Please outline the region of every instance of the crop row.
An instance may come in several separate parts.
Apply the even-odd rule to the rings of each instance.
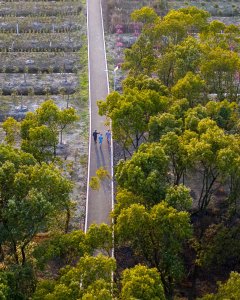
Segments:
[[[70,24],[64,24],[54,25],[40,23],[30,24],[26,26],[22,26],[17,23],[8,24],[0,22],[0,33],[28,33],[36,33],[40,34],[45,33],[62,33],[71,32],[79,30],[81,30],[81,25],[79,24],[74,24],[68,25]]]
[[[67,51],[68,52],[75,52],[75,53],[79,51],[81,47],[79,48],[76,47],[76,48],[70,46],[65,48],[62,46],[58,47],[52,47],[46,46],[48,47],[44,47],[26,48],[13,48],[15,49],[4,47],[5,48],[0,48],[0,53],[31,53],[31,55],[34,53],[44,53],[42,52],[49,53],[63,53]]]
[[[38,102],[40,98],[59,97],[63,100],[71,97],[75,97],[79,87],[79,81],[78,72],[81,68],[79,56],[79,51],[82,47],[83,21],[83,17],[82,4],[77,0],[37,1],[19,1],[17,0],[0,2],[0,98],[1,104],[0,115],[8,99],[8,107],[12,106],[13,111],[17,102],[21,101],[25,105],[25,101],[32,102],[30,101]],[[7,111],[11,112],[10,107]]]
[[[72,31],[81,30],[81,23],[82,25],[81,14],[76,16],[48,17],[34,17],[30,16],[26,17],[0,17],[0,32],[20,32],[18,33],[33,32],[43,33],[50,32],[65,32]]]
[[[0,17],[6,17],[10,18],[11,17],[17,17],[21,18],[26,17],[63,17],[67,16],[72,17],[80,15],[78,11],[68,12],[55,12],[51,10],[47,11],[49,12],[33,12],[29,11],[24,13],[18,12],[9,12],[11,13],[5,12],[0,12]]]
[[[211,21],[216,20],[220,21],[219,20],[227,25],[236,24],[240,24],[240,17],[238,16],[233,16],[235,17],[229,16],[222,16],[221,18],[218,16],[214,16],[208,19]]]
[[[40,1],[36,0],[5,0],[4,2],[8,4],[9,5],[11,3],[21,3],[25,2],[29,3],[36,2],[34,3],[38,2],[42,3],[43,2],[51,2],[49,3],[61,2],[63,6],[64,4],[65,3],[70,1],[68,0],[38,0]],[[71,2],[79,2],[79,0],[71,0]]]
[[[46,100],[51,99],[55,101],[60,101],[62,107],[66,107],[67,103],[67,100],[70,100],[70,102],[74,102],[78,97],[78,94],[76,93],[69,95],[70,96],[62,94],[52,95],[47,94],[41,95],[34,95],[31,93],[28,95],[22,95],[14,92],[10,95],[2,95],[0,92],[0,104],[1,102],[0,111],[0,122],[6,119],[8,115],[12,116],[16,116],[16,114],[18,110],[21,105],[28,108],[26,109],[29,111],[33,111],[37,108],[38,108],[40,104]]]
[[[66,72],[69,73],[76,72],[81,68],[78,52],[67,52],[69,53],[61,52],[60,53],[48,52],[24,53],[16,53],[12,52],[4,53],[2,52],[0,56],[0,73],[24,73],[41,73],[45,72],[50,73],[62,73]]]
[[[73,22],[74,23],[81,22],[81,15],[75,16],[70,16],[72,17],[66,16],[55,16],[51,17],[45,16],[47,17],[36,16],[32,16],[30,15],[24,18],[18,17],[5,16],[1,17],[1,22],[6,23],[18,23],[23,26],[28,26],[29,24],[36,23],[53,24],[57,25],[57,24]]]
[[[19,95],[29,95],[33,94],[37,95],[52,94],[71,94],[77,91],[78,83],[78,79],[77,75],[71,73],[57,74],[21,74],[17,73],[11,74],[4,74],[0,73],[0,94],[5,95],[10,95],[14,94]]]
[[[55,34],[51,33],[47,34],[30,34],[30,33],[22,35],[12,34],[0,34],[0,49],[7,49],[10,51],[14,51],[34,49],[39,52],[40,51],[46,51],[54,49],[61,50],[72,51],[76,51],[80,49],[82,44],[81,41],[81,35],[77,32],[69,32],[68,34],[55,33]]]
[[[240,5],[239,1],[216,1],[204,0],[200,1],[196,0],[188,0],[190,1],[185,1],[184,4],[186,6],[192,5],[197,7],[201,9],[207,10],[212,16],[229,17],[239,16],[240,14]],[[170,9],[178,9],[183,6],[183,2],[182,1],[170,0],[169,2],[168,0],[169,8]]]
[[[67,15],[78,14],[82,11],[82,6],[77,2],[65,2],[64,5],[60,2],[53,3],[49,2],[20,2],[14,3],[16,2],[10,3],[0,2],[0,16],[12,16],[23,17],[31,15],[32,16],[60,16]],[[10,4],[11,5],[6,5],[6,4]]]
[[[64,9],[73,8],[77,8],[82,7],[79,1],[77,1],[67,0],[63,2],[61,1],[13,1],[9,2],[3,1],[5,2],[0,2],[0,10],[4,9],[5,10],[27,10],[31,9],[41,11],[49,9],[57,9],[61,8]]]

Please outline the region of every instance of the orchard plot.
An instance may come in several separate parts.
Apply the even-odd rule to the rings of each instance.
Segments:
[[[86,181],[86,171],[87,155],[88,113],[86,100],[82,95],[85,82],[80,86],[81,78],[84,66],[83,64],[85,52],[86,26],[84,2],[72,0],[52,1],[26,1],[5,1],[0,3],[0,100],[1,104],[0,113],[0,122],[4,121],[9,115],[18,120],[23,119],[26,113],[35,111],[45,100],[52,100],[62,109],[69,107],[75,108],[80,117],[76,124],[64,131],[57,153],[66,159],[72,169],[71,174],[71,179],[76,182],[72,197],[77,203],[78,226],[83,221]],[[5,136],[0,132],[3,141]]]

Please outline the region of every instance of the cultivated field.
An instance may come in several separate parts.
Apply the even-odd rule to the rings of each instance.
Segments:
[[[0,3],[0,99],[1,103],[0,112],[0,121],[4,120],[9,115],[21,119],[27,111],[34,111],[44,100],[53,99],[58,106],[62,108],[69,106],[74,107],[80,116],[80,120],[64,134],[64,147],[59,149],[58,153],[71,165],[71,179],[76,183],[72,197],[76,204],[77,208],[73,223],[78,228],[83,225],[84,219],[86,186],[88,119],[88,110],[86,92],[87,88],[86,73],[86,58],[87,54],[86,43],[86,14],[84,4],[79,1],[64,1],[5,1]]]

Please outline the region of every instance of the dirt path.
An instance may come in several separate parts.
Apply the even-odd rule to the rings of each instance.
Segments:
[[[94,176],[97,169],[102,166],[106,168],[111,175],[111,147],[108,146],[105,135],[106,130],[108,129],[105,125],[105,118],[99,116],[96,101],[100,99],[105,99],[108,93],[108,77],[106,60],[104,38],[104,33],[102,19],[101,0],[88,0],[88,32],[89,54],[89,80],[90,102],[91,118],[90,122],[89,161],[89,173],[88,182],[91,177]],[[104,222],[109,224],[111,221],[109,214],[112,208],[112,182],[109,180],[105,180],[101,185],[99,190],[95,191],[88,187],[86,211],[85,231],[93,223],[99,224]],[[95,129],[99,132],[103,133],[104,138],[102,148],[100,148],[99,144],[95,144],[92,137],[92,133]]]

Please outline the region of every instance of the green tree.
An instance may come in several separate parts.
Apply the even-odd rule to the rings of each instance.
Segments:
[[[168,132],[166,135],[162,136],[160,143],[161,146],[163,147],[164,151],[169,158],[169,173],[172,174],[172,180],[174,185],[178,185],[179,184],[182,177],[184,182],[184,175],[186,172],[187,167],[189,163],[186,149],[185,148],[184,142],[182,139],[182,137],[173,132]]]
[[[49,161],[53,160],[53,156],[54,150],[58,142],[58,140],[56,134],[50,129],[46,125],[43,125],[35,127],[29,129],[28,138],[29,139],[23,139],[22,141],[21,148],[22,150],[32,154],[37,160],[40,163],[44,161],[48,162]]]
[[[163,135],[168,133],[169,132],[174,132],[177,134],[181,134],[182,128],[182,120],[180,119],[176,119],[175,116],[169,113],[164,113],[156,116],[152,116],[149,121],[148,127],[149,129],[149,137],[151,141],[159,141]]]
[[[0,299],[3,300],[7,300],[9,296],[10,292],[10,288],[9,288],[7,279],[6,274],[5,272],[0,272]]]
[[[112,213],[113,217],[116,218],[120,213],[123,208],[127,208],[131,205],[134,204],[140,204],[144,205],[146,204],[144,198],[136,194],[125,189],[118,189],[116,196],[116,202],[114,206],[114,209]]]
[[[208,19],[210,16],[210,15],[207,11],[200,9],[195,6],[187,6],[189,7],[185,7],[178,10],[181,12],[182,12],[186,15],[190,15],[191,17],[189,24],[190,28],[189,29],[193,31],[201,31],[205,29],[207,27],[208,23]]]
[[[52,165],[45,165],[39,166],[31,155],[18,150],[1,145],[0,150],[1,157],[0,164],[0,195],[1,199],[0,206],[0,224],[1,228],[0,235],[0,244],[10,244],[10,254],[15,258],[15,263],[24,265],[26,262],[26,248],[37,233],[44,229],[48,224],[50,217],[54,217],[69,206],[69,194],[72,188],[71,183],[62,177],[61,171]]]
[[[176,119],[182,119],[184,123],[185,119],[185,116],[186,112],[189,108],[189,103],[187,99],[185,98],[183,99],[173,99],[170,106],[168,110],[168,112],[174,115]]]
[[[226,182],[229,189],[228,199],[230,204],[235,212],[238,211],[238,204],[237,204],[239,197],[240,174],[240,163],[239,165],[240,160],[239,143],[239,139],[235,138],[228,147],[221,149],[218,153],[218,155],[217,160],[220,171],[223,177],[227,179]]]
[[[122,64],[123,69],[129,70],[130,74],[134,76],[143,74],[146,75],[151,75],[155,68],[155,64],[156,56],[155,52],[153,48],[152,39],[152,30],[155,24],[159,18],[156,13],[152,8],[148,7],[142,7],[141,9],[137,10],[132,13],[131,17],[134,22],[141,22],[143,25],[143,29],[141,34],[137,41],[132,45],[131,49],[125,49],[125,57],[123,65]]]
[[[6,143],[10,145],[14,145],[16,141],[16,139],[19,135],[20,131],[20,126],[19,122],[17,122],[14,118],[10,117],[5,121],[4,121],[2,125],[3,129],[4,130],[6,135],[5,139]]]
[[[112,287],[112,273],[116,267],[115,259],[106,257],[102,255],[99,255],[94,257],[90,256],[85,256],[80,259],[75,267],[68,266],[64,269],[61,270],[60,278],[55,281],[44,281],[39,283],[33,298],[35,300],[50,300],[57,299],[61,300],[94,299],[98,299],[107,300],[112,298],[110,298]]]
[[[226,25],[220,21],[218,20],[212,20],[214,21],[210,22],[203,32],[200,35],[200,39],[204,46],[205,45],[206,46],[206,50],[208,50],[211,48],[220,47],[224,49],[227,49],[227,44],[226,46],[224,35],[223,33],[226,27]]]
[[[200,39],[202,44],[206,46],[209,50],[209,48],[221,47],[221,48],[226,50],[231,49],[231,51],[236,51],[236,53],[239,49],[239,28],[235,25],[231,24],[227,25],[223,23],[218,20],[214,20],[205,28],[200,35]]]
[[[37,108],[35,115],[39,124],[48,126],[52,131],[57,130],[59,115],[59,109],[57,105],[52,101],[54,100],[48,100],[44,102],[43,102],[39,108]]]
[[[216,181],[222,179],[222,174],[219,168],[218,153],[223,149],[233,142],[233,137],[225,134],[223,130],[219,128],[216,124],[212,124],[214,126],[209,127],[209,119],[205,119],[200,121],[198,125],[198,130],[200,130],[199,138],[193,137],[186,146],[188,154],[189,160],[194,163],[196,168],[199,170],[199,174],[202,181],[201,192],[198,201],[198,205],[200,210],[206,209],[208,205],[212,198],[212,195],[217,188]]]
[[[182,98],[186,98],[189,102],[191,108],[200,102],[201,102],[204,95],[204,92],[206,85],[199,75],[195,75],[191,72],[188,72],[183,78],[179,79],[179,80],[172,88],[172,94],[177,98],[181,99]]]
[[[240,274],[236,272],[231,272],[230,276],[226,283],[219,283],[218,292],[215,294],[210,294],[203,297],[202,300],[222,300],[231,299],[236,300],[240,298]]]
[[[176,54],[174,50],[174,47],[171,47],[168,51],[160,56],[156,63],[157,65],[157,71],[156,69],[159,78],[167,87],[171,87],[174,84],[175,80],[176,60]]]
[[[208,12],[195,8],[197,7],[186,7],[188,8],[177,10],[172,10],[161,20],[155,23],[155,27],[152,30],[155,34],[156,41],[160,40],[160,45],[161,53],[166,53],[172,45],[176,45],[180,43],[185,39],[186,39],[190,31],[200,30],[204,29],[207,24],[207,20],[209,16]]]
[[[60,233],[56,234],[45,240],[36,247],[33,252],[33,255],[37,262],[37,266],[41,269],[44,269],[50,261],[56,259],[61,260],[64,264],[68,264],[73,265],[76,261],[76,259],[81,257],[85,254],[90,254],[96,249],[92,249],[89,244],[87,246],[85,240],[86,240],[86,236],[82,230],[76,230],[69,233],[64,234]]]
[[[115,232],[118,243],[126,243],[132,247],[135,252],[142,255],[151,267],[156,267],[160,273],[166,294],[167,296],[172,296],[174,283],[182,277],[183,273],[183,263],[181,257],[183,244],[191,235],[191,228],[189,216],[188,212],[179,212],[173,208],[168,206],[165,202],[160,203],[160,204],[153,206],[149,212],[143,205],[133,204],[128,208],[122,209],[120,214],[117,218],[115,225]]]
[[[178,44],[184,40],[187,36],[188,25],[190,21],[191,23],[192,17],[189,15],[187,15],[182,12],[174,10],[171,10],[167,15],[163,17],[163,19],[158,22],[155,27],[156,33],[156,37],[162,39],[163,47],[163,51],[165,52],[168,48],[170,45],[174,45]]]
[[[152,8],[148,7],[142,7],[141,9],[137,10],[134,11],[131,15],[131,19],[136,22],[140,22],[144,24],[145,25],[154,24],[154,23],[158,18],[158,16],[156,12]]]
[[[89,228],[87,232],[85,241],[86,245],[92,249],[97,249],[102,251],[100,252],[106,253],[109,257],[112,255],[113,243],[113,233],[111,227],[106,224],[99,224],[101,225],[92,224]]]
[[[148,268],[142,265],[138,265],[133,268],[124,270],[122,276],[121,285],[122,283],[121,295],[121,299],[130,299],[135,300],[133,299],[150,300],[165,300],[164,290],[162,284],[160,276],[157,269],[152,268]]]
[[[237,126],[239,118],[239,113],[238,104],[235,102],[230,102],[226,100],[224,100],[220,102],[210,101],[206,104],[207,113],[209,117],[216,121],[217,125],[222,128],[228,131],[235,130]]]
[[[172,50],[174,51],[176,57],[175,68],[175,78],[174,82],[184,77],[187,73],[188,72],[197,73],[199,68],[200,63],[202,54],[201,44],[198,41],[198,40],[190,36],[187,37],[187,38],[183,40],[180,44],[176,45]]]
[[[205,56],[201,64],[200,69],[203,77],[207,84],[210,93],[216,93],[219,100],[223,100],[225,98],[232,100],[236,99],[239,88],[239,82],[236,83],[235,76],[239,69],[239,65],[240,61],[238,54],[229,50],[225,50],[218,47],[206,52]]]
[[[75,109],[71,108],[67,108],[62,110],[51,100],[46,100],[33,114],[32,112],[27,114],[25,119],[21,123],[21,128],[22,148],[23,150],[32,154],[40,161],[44,161],[46,162],[54,160],[56,153],[56,149],[58,142],[58,136],[60,136],[60,143],[62,143],[62,137],[63,131],[66,127],[74,122],[78,119]]]
[[[136,88],[138,91],[147,90],[151,90],[156,92],[160,94],[158,95],[164,96],[168,96],[169,94],[169,92],[166,86],[162,84],[162,83],[159,79],[150,77],[145,75],[140,75],[138,76],[129,76],[124,79],[122,84],[124,92],[127,92],[128,89],[132,89]]]
[[[117,167],[116,176],[117,181],[120,188],[124,188],[133,193],[144,198],[147,206],[151,206],[159,202],[160,199],[164,199],[167,185],[168,177],[167,170],[168,172],[168,158],[159,144],[151,143],[153,144],[144,144],[140,147],[138,152],[134,153],[131,159],[125,162],[124,161],[120,161]]]
[[[17,265],[5,266],[0,272],[0,300],[17,299],[29,299],[34,291],[36,286],[36,278],[31,265],[27,264],[28,265],[22,266]]]
[[[84,294],[82,298],[84,300],[112,300],[113,296],[111,292],[111,288],[109,283],[107,283],[103,280],[99,279],[87,288],[87,292],[85,293]]]
[[[158,56],[157,67],[157,73],[160,79],[163,83],[169,87],[177,83],[176,82],[187,74],[187,72],[191,72],[195,73],[198,72],[202,54],[202,50],[198,41],[192,37],[189,36],[176,45],[171,45],[167,47],[167,51],[163,52]]]
[[[67,109],[60,110],[58,113],[58,126],[60,134],[60,144],[62,144],[63,135],[63,131],[68,125],[72,124],[76,121],[78,120],[78,116],[76,114],[76,110],[73,108],[65,108]]]
[[[186,111],[185,116],[185,129],[187,129],[193,131],[197,131],[200,120],[204,119],[208,117],[207,108],[199,104],[199,105]]]
[[[173,207],[179,211],[183,211],[188,210],[191,208],[192,204],[192,198],[190,194],[190,189],[185,186],[181,184],[177,186],[170,186],[167,190],[165,200],[168,204],[168,205]]]
[[[197,264],[210,271],[214,269],[216,270],[227,269],[234,269],[236,265],[240,263],[240,258],[239,251],[240,243],[239,236],[240,238],[239,229],[239,225],[235,224],[235,225],[211,224],[205,231],[200,241],[200,246],[198,251],[198,255]]]
[[[156,58],[151,40],[146,36],[141,35],[136,42],[132,45],[131,49],[126,49],[124,52],[125,55],[124,62],[122,65],[123,70],[124,69],[129,70],[130,74],[134,76],[142,74],[150,76],[155,69],[155,66]]]
[[[107,98],[106,101],[98,101],[99,113],[101,115],[105,115],[112,120],[112,124],[113,138],[119,142],[124,150],[128,152],[131,156],[133,150],[136,150],[142,142],[147,139],[146,133],[148,129],[148,124],[150,117],[166,109],[168,101],[168,99],[154,90],[148,89],[138,90],[137,88],[131,89],[126,88],[124,93],[121,95],[116,92],[111,93]]]

